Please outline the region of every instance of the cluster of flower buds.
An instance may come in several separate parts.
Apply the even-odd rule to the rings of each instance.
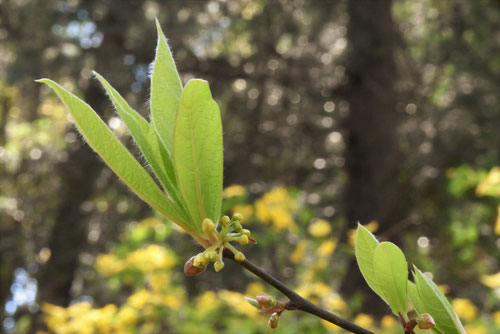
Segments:
[[[208,238],[213,241],[211,246],[201,253],[194,256],[185,264],[184,271],[187,276],[191,276],[200,274],[205,271],[207,266],[210,262],[214,262],[214,269],[218,272],[224,267],[223,256],[223,252],[225,248],[230,249],[234,254],[235,261],[242,262],[245,260],[244,254],[232,246],[229,242],[237,242],[244,246],[250,242],[256,243],[249,230],[242,227],[241,221],[243,217],[240,213],[235,213],[231,219],[229,216],[222,216],[218,224],[215,224],[211,219],[207,218],[202,222],[202,227],[203,231]]]
[[[268,323],[269,327],[273,329],[278,327],[281,314],[286,310],[286,304],[282,302],[277,301],[276,298],[265,293],[262,293],[254,299],[245,297],[248,303],[257,308],[260,312],[264,313],[271,314]]]

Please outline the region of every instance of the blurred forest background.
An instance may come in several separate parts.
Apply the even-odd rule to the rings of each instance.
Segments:
[[[211,268],[201,276],[186,278],[182,272],[183,263],[201,247],[154,213],[121,183],[78,135],[61,103],[34,79],[47,77],[57,80],[88,102],[126,144],[130,138],[97,81],[92,78],[93,69],[105,76],[143,116],[148,114],[149,70],[156,44],[155,16],[161,21],[184,82],[195,76],[208,80],[222,112],[225,150],[225,212],[241,211],[259,244],[245,247],[245,255],[316,303],[381,333],[400,333],[390,312],[366,286],[353,260],[353,230],[359,220],[383,239],[397,243],[410,261],[431,274],[450,298],[470,333],[498,333],[500,325],[500,110],[500,6],[497,0],[378,0],[292,0],[158,1],[0,0],[0,333],[198,333],[258,333],[266,331],[267,319],[245,304],[242,296],[274,291],[232,263],[216,275]],[[308,315],[291,312],[284,315],[277,333],[322,333],[339,330]]]

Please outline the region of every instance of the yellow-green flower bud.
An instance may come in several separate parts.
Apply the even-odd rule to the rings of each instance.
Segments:
[[[239,239],[239,243],[242,245],[244,245],[248,244],[249,240],[247,235],[241,235]]]
[[[245,257],[243,253],[239,252],[238,251],[235,255],[235,260],[239,262],[243,262],[245,259]]]
[[[272,329],[274,329],[278,327],[279,323],[279,317],[278,313],[273,313],[270,317],[268,323],[269,327]]]
[[[206,267],[201,267],[201,268],[194,265],[194,259],[195,257],[193,256],[186,262],[184,268],[184,272],[186,276],[195,276],[200,274],[206,270]]]
[[[212,262],[216,262],[218,259],[218,254],[213,250],[212,250],[205,253],[205,258]]]
[[[216,272],[218,272],[224,268],[224,263],[222,261],[218,261],[214,264],[214,268]]]
[[[210,233],[214,231],[215,230],[215,226],[214,222],[210,219],[209,218],[205,218],[203,221],[202,226],[202,230],[206,233]]]
[[[220,223],[225,227],[229,225],[231,221],[231,219],[227,216],[222,216],[220,220]]]
[[[241,233],[245,235],[249,236],[251,235],[251,231],[247,229],[242,229]]]
[[[240,213],[237,213],[233,214],[233,215],[232,219],[236,221],[240,221],[244,218],[243,217]]]
[[[239,221],[235,221],[233,224],[234,230],[239,231],[237,232],[241,232],[242,230],[242,226],[240,222]]]
[[[194,266],[201,268],[201,267],[205,267],[208,263],[208,259],[206,259],[203,253],[198,253],[200,254],[196,255],[193,262]]]

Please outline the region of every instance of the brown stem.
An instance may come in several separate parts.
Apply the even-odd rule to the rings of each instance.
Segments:
[[[243,262],[239,262],[235,261],[233,252],[225,248],[224,253],[224,257],[232,260],[254,274],[274,287],[289,298],[290,302],[287,303],[287,310],[298,310],[309,313],[338,326],[353,333],[360,334],[374,334],[374,333],[351,322],[327,311],[305,299],[276,278],[248,260],[244,260]]]

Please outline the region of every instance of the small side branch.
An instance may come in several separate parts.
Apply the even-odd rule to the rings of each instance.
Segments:
[[[374,334],[374,333],[351,322],[327,311],[305,299],[276,278],[248,260],[244,260],[243,262],[234,261],[234,254],[225,248],[224,253],[224,257],[232,260],[240,265],[274,287],[291,300],[287,304],[287,310],[298,310],[309,313],[336,325],[355,334]]]

